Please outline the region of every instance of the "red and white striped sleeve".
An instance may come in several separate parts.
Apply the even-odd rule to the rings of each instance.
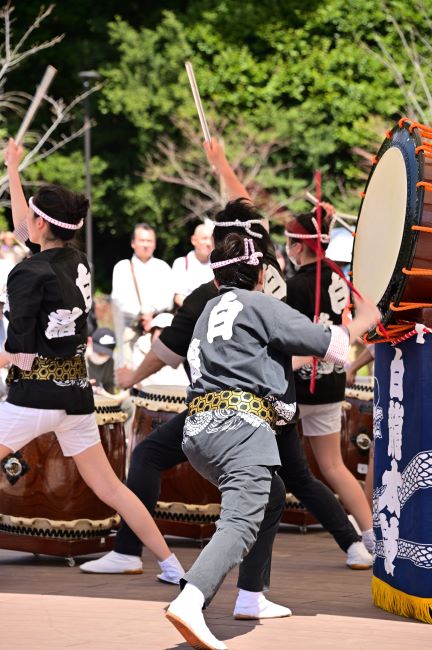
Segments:
[[[331,333],[331,337],[329,346],[324,357],[324,361],[337,364],[343,364],[347,361],[350,339],[348,329],[344,326],[340,326],[330,325]]]
[[[36,356],[36,353],[12,353],[5,351],[5,354],[11,363],[16,366],[25,371],[30,371],[32,367],[33,361]]]

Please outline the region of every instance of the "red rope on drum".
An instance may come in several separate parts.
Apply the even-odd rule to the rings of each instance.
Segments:
[[[316,266],[315,297],[315,305],[314,322],[319,323],[320,309],[321,285],[321,262],[324,256],[321,240],[322,224],[321,188],[321,174],[319,170],[316,170],[315,175],[315,182],[317,205],[316,213],[317,229],[316,248],[316,253],[317,257]],[[313,365],[309,388],[311,395],[315,392],[316,385],[317,367],[318,362],[316,356],[313,359]]]
[[[424,187],[425,191],[429,191],[432,192],[432,183],[430,183],[423,181],[421,181],[416,183],[416,187]]]
[[[402,270],[402,273],[409,276],[411,275],[416,276],[432,276],[432,269],[416,268],[414,268],[408,269],[404,267]]]
[[[427,233],[432,233],[432,227],[421,226],[417,226],[415,225],[411,227],[411,230],[424,232]]]
[[[395,306],[394,303],[391,303],[389,309],[392,311],[406,311],[414,309],[426,308],[430,308],[432,307],[432,303],[424,303],[406,302],[402,302],[397,306]]]

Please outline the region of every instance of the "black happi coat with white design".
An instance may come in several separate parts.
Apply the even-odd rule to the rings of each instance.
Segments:
[[[295,373],[295,383],[298,404],[322,404],[339,402],[344,399],[346,376],[343,365],[318,361],[315,392],[312,394],[309,389],[312,370],[312,365],[305,366]],[[347,286],[343,279],[324,263],[322,263],[321,274],[320,316],[319,321],[323,324],[341,325],[342,321],[342,313],[348,301],[348,291]],[[295,275],[287,280],[287,304],[296,309],[313,321],[315,312],[316,262],[302,266]]]
[[[292,354],[325,356],[331,341],[331,329],[314,325],[307,317],[276,299],[258,292],[223,286],[220,290],[220,296],[209,301],[197,322],[188,352],[188,359],[193,383],[188,390],[188,400],[207,392],[231,389],[240,389],[274,401],[276,409],[287,420],[295,414],[295,391],[292,368]]]
[[[7,283],[8,305],[4,306],[9,323],[5,348],[8,352],[33,354],[45,358],[70,358],[78,354],[84,355],[87,338],[87,316],[91,306],[91,282],[89,266],[85,254],[72,247],[48,249],[38,253],[16,265],[9,275]],[[19,406],[49,409],[63,409],[69,414],[86,414],[94,411],[93,391],[87,379],[70,380],[66,381],[18,379],[10,387],[7,401]]]

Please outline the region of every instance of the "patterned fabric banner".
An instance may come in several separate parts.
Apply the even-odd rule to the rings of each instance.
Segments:
[[[373,596],[375,604],[385,609],[401,615],[413,617],[432,623],[432,363],[432,336],[421,334],[395,346],[380,344],[376,346],[375,373],[375,401],[374,420],[375,466],[373,510],[376,545],[376,556],[374,565]]]

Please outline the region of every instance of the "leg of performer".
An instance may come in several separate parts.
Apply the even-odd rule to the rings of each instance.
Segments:
[[[341,453],[340,438],[340,432],[325,435],[310,436],[310,441],[311,447],[320,469],[323,475],[338,495],[348,511],[354,516],[362,531],[368,531],[372,529],[372,513],[364,492],[356,479],[344,464]]]
[[[157,428],[141,442],[137,445],[132,454],[126,485],[142,502],[150,513],[153,513],[160,491],[160,472],[187,460],[181,448],[184,423],[188,411],[185,410]],[[114,550],[97,560],[86,562],[79,567],[82,571],[92,573],[121,573],[125,574],[143,573],[141,556],[143,545],[140,539],[126,522],[123,520],[116,538]],[[163,572],[157,576],[161,581],[177,584],[183,573],[174,555],[170,561],[163,562],[161,566]]]
[[[281,477],[274,473],[272,480],[268,503],[265,512],[255,543],[250,551],[239,565],[239,576],[237,584],[239,591],[234,610],[234,619],[258,619],[291,616],[291,610],[266,599],[263,592],[268,591],[270,583],[271,559],[274,540],[279,527],[281,517],[284,511],[285,495],[285,487]]]
[[[351,568],[369,568],[372,564],[372,558],[361,543],[361,539],[350,522],[346,513],[332,491],[313,475],[309,467],[300,438],[297,427],[292,424],[280,429],[276,438],[282,465],[278,472],[285,483],[286,491],[292,493],[322,525],[333,537],[343,551],[348,552],[347,563]]]
[[[221,492],[221,516],[217,524],[217,529],[209,543],[203,550],[196,561],[181,582],[184,588],[180,595],[172,602],[167,611],[167,617],[179,630],[189,643],[202,644],[198,647],[219,649],[223,650],[227,647],[215,638],[207,628],[202,612],[202,607],[210,603],[228,572],[237,565],[252,547],[257,537],[267,504],[271,488],[273,472],[271,468],[260,466],[248,466],[219,474],[218,485]],[[279,509],[284,504],[284,495],[279,491]]]
[[[153,519],[148,511],[141,502],[119,479],[112,468],[100,442],[99,443],[72,457],[82,478],[101,500],[115,509],[132,528],[136,534],[159,561],[167,560],[171,553]]]

